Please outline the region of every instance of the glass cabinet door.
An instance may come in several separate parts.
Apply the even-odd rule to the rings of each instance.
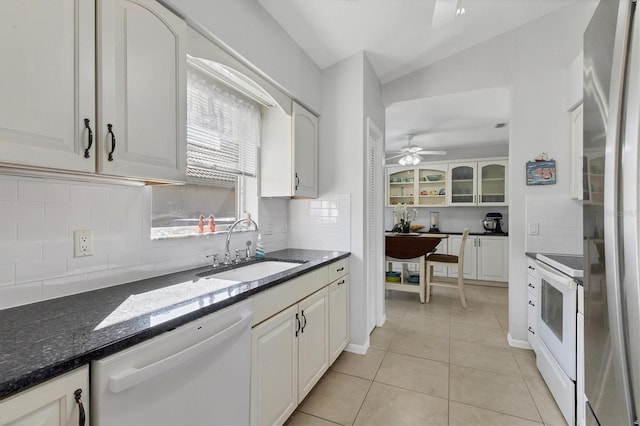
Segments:
[[[388,205],[393,206],[402,203],[409,205],[415,205],[415,172],[414,168],[409,170],[405,170],[389,173],[388,182]]]
[[[449,200],[451,205],[476,205],[476,171],[477,173],[476,163],[460,163],[458,164],[450,164],[449,168],[450,184],[450,196]]]
[[[495,205],[507,205],[507,162],[499,161],[497,162],[478,162],[479,175],[478,204]]]

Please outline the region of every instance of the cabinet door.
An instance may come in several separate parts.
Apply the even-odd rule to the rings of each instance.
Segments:
[[[477,237],[473,236],[468,236],[465,246],[464,259],[464,278],[471,279],[477,279]],[[461,236],[450,236],[448,243],[449,254],[458,255],[460,250],[461,240],[462,240]],[[448,267],[448,277],[457,278],[457,266]]]
[[[252,333],[251,403],[251,424],[262,425],[282,424],[295,409],[298,403],[298,346],[297,337],[299,325],[296,317],[298,313],[298,305],[295,305],[253,328]]]
[[[28,0],[1,0],[0,5],[0,57],[5,59],[5,63],[0,69],[0,162],[31,166],[90,172],[95,171],[95,158],[93,146],[88,152],[89,158],[84,156],[89,140],[89,131],[85,129],[84,119],[88,119],[91,129],[95,132],[95,46],[94,42],[95,26],[93,1],[55,0],[46,1]]]
[[[101,0],[97,2],[98,24],[98,140],[99,144],[98,167],[99,173],[155,180],[184,181],[186,165],[186,71],[186,24],[158,3],[151,0]]]
[[[328,369],[329,365],[329,300],[327,287],[306,298],[299,303],[300,318],[302,322],[301,330],[298,336],[299,355],[299,373],[298,400],[301,402]]]
[[[8,426],[29,425],[46,425],[77,426],[79,422],[80,411],[75,399],[74,392],[78,389],[82,390],[81,399],[85,412],[85,424],[89,425],[89,368],[85,366],[9,398],[0,402],[0,424]]]
[[[477,178],[477,163],[472,162],[468,163],[457,163],[449,165],[449,178],[447,196],[448,203],[451,205],[466,206],[472,206],[477,204],[477,190],[476,186]]]
[[[488,161],[486,162],[478,162],[478,204],[485,205],[495,206],[508,204],[508,161]]]
[[[503,281],[508,282],[508,238],[502,237],[488,237],[482,236],[478,238],[478,280]]]
[[[292,128],[293,142],[293,155],[294,169],[293,184],[294,192],[293,196],[297,197],[314,198],[318,198],[318,171],[317,166],[318,158],[318,137],[319,133],[318,124],[318,118],[302,107],[294,102],[292,110],[293,112]]]
[[[349,280],[349,276],[347,275],[334,282],[329,286],[329,341],[330,365],[334,362],[346,346],[349,339],[348,305]]]

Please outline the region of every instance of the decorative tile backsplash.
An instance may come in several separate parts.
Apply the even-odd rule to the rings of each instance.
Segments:
[[[149,237],[151,202],[151,188],[107,183],[90,183],[53,179],[18,177],[0,175],[0,309],[57,297],[206,265],[206,254],[224,252],[225,235],[194,237],[182,239],[151,241]],[[265,200],[259,204],[259,223],[270,221],[281,230],[283,222],[286,232],[287,200]],[[93,256],[73,258],[73,230],[89,229],[93,230]],[[267,252],[287,247],[287,234],[280,231],[278,235],[263,236]],[[232,237],[232,250],[243,248],[245,239],[251,238],[255,248],[256,232],[251,232],[246,237]]]

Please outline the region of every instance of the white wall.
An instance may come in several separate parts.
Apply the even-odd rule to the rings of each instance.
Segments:
[[[396,80],[383,85],[384,104],[405,100],[492,87],[509,87],[511,91],[509,150],[510,171],[509,206],[510,256],[509,297],[510,308],[509,325],[510,338],[517,344],[527,342],[526,315],[525,199],[526,195],[545,196],[560,195],[570,197],[570,168],[571,153],[569,115],[566,108],[567,71],[572,61],[582,48],[582,35],[595,7],[594,0],[575,3],[554,13]],[[557,185],[537,187],[526,186],[524,164],[543,151],[557,161]]]

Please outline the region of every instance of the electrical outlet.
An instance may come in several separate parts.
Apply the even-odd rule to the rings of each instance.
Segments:
[[[74,230],[74,257],[80,257],[89,256],[93,255],[93,234],[92,230]]]

